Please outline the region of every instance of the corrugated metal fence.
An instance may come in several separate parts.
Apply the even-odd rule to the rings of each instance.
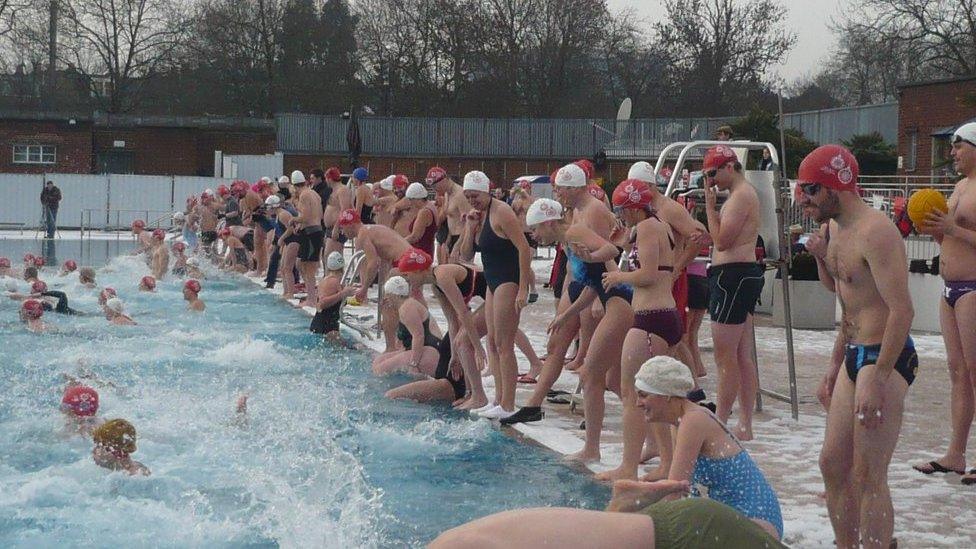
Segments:
[[[359,119],[363,153],[369,155],[487,158],[560,158],[589,157],[603,148],[612,157],[643,156],[668,142],[710,137],[719,126],[735,121],[738,117],[635,119],[625,123],[610,119],[523,119],[363,117]],[[810,139],[820,143],[837,142],[855,135],[877,131],[893,144],[897,142],[897,102],[876,105],[784,114],[786,126],[800,129]],[[346,138],[349,121],[337,116],[288,113],[281,113],[276,116],[278,150],[288,153],[346,154],[348,148]]]
[[[126,227],[137,218],[145,219],[183,209],[186,197],[223,184],[230,184],[230,179],[184,176],[95,175],[68,174],[0,174],[0,223],[18,224],[31,229],[41,226],[42,210],[39,198],[45,181],[52,180],[63,193],[58,215],[58,226],[64,228],[81,227],[83,214],[86,228],[95,229]]]

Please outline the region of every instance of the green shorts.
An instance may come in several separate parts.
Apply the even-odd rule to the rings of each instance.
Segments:
[[[735,549],[739,548],[760,549],[766,548],[773,549],[787,547],[750,519],[728,506],[713,500],[701,497],[688,497],[675,501],[659,502],[644,509],[640,512],[649,516],[654,520],[655,540],[655,547],[659,549]]]

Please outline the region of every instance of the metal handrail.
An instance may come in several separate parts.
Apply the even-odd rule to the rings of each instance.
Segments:
[[[163,214],[147,223],[148,226],[154,226],[158,228],[160,226],[160,222],[168,216],[172,216],[172,212],[168,211],[147,209],[115,209],[93,208],[86,208],[81,210],[80,215],[80,227],[81,237],[85,238],[87,232],[89,237],[92,230],[92,213],[105,213],[105,226],[103,230],[116,232],[117,239],[120,238],[120,233],[125,231],[120,219],[122,214],[142,213],[144,219],[149,219],[151,214]],[[115,214],[115,221],[114,225],[110,225],[109,221],[113,213]]]

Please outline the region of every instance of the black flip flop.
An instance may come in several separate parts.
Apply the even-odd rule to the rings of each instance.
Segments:
[[[552,397],[556,397],[562,395],[568,395],[572,394],[567,391],[559,390],[551,390],[547,392],[547,397],[551,398]]]
[[[943,474],[948,473],[953,473],[961,475],[965,474],[965,471],[961,471],[949,469],[945,467],[936,461],[931,461],[927,464],[931,467],[931,471],[927,471],[922,469],[917,466],[913,466],[913,469],[926,475],[929,475],[937,473]]]
[[[961,478],[961,484],[968,486],[976,484],[976,476],[972,475],[976,475],[976,468],[975,468],[968,471],[967,475],[974,477],[968,478]]]

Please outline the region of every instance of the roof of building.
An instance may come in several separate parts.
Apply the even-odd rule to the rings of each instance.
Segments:
[[[896,88],[900,89],[933,85],[946,84],[970,81],[976,81],[976,75],[969,75],[971,76],[955,77],[949,78],[915,82],[910,82],[898,84]]]
[[[957,124],[936,129],[929,135],[932,137],[951,137],[957,128],[965,124],[972,123],[976,122],[976,118],[971,118],[971,119],[962,121]]]

